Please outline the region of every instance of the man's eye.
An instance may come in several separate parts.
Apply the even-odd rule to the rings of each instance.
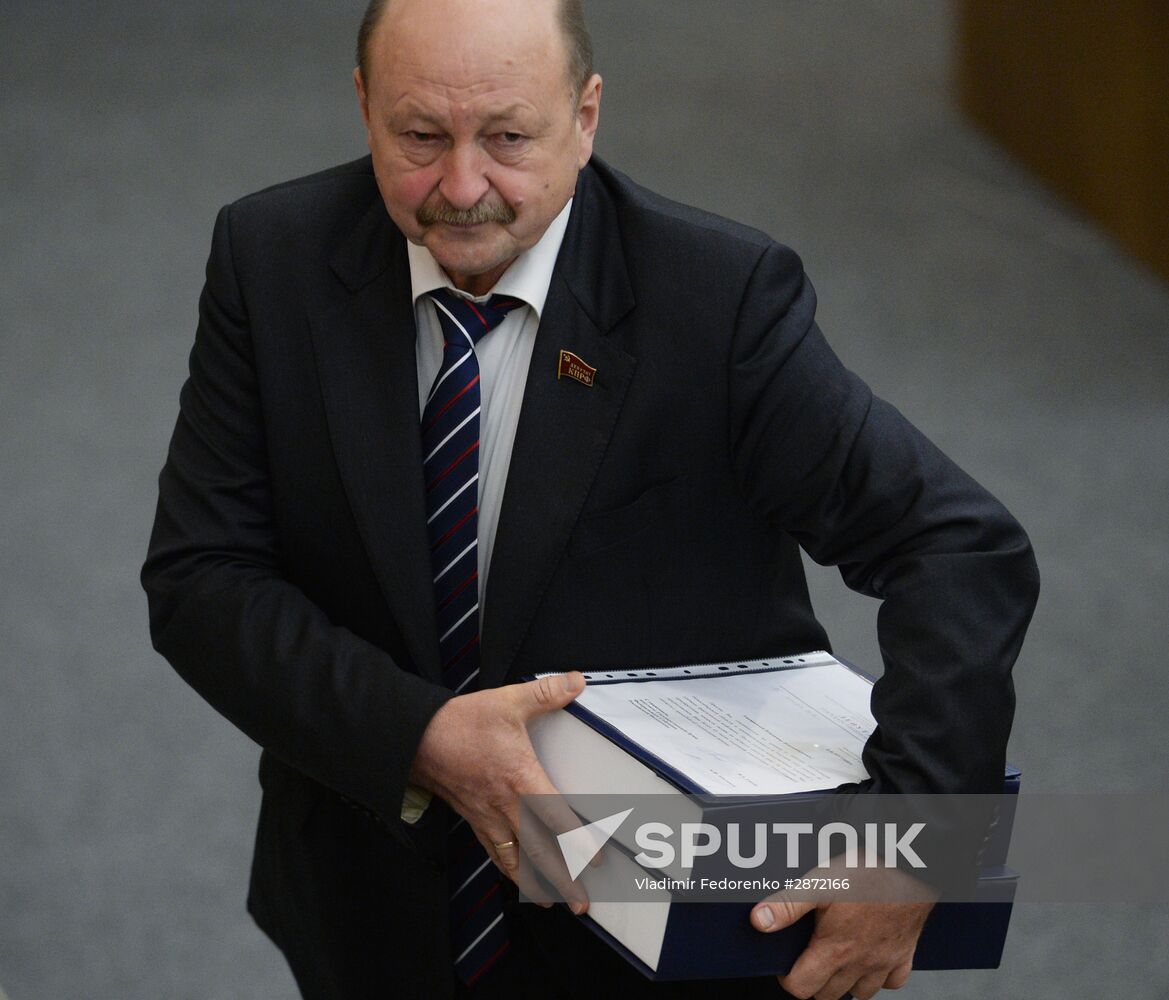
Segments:
[[[410,130],[405,133],[406,138],[413,142],[420,143],[426,143],[434,141],[437,137],[435,133],[426,132],[415,130]]]
[[[523,141],[526,137],[522,134],[517,132],[503,132],[498,135],[499,141],[505,145],[517,145]]]

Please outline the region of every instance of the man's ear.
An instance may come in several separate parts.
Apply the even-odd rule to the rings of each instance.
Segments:
[[[370,116],[368,103],[368,99],[360,66],[354,67],[353,76],[356,92],[364,123],[368,131],[370,123]]]
[[[594,138],[598,127],[603,83],[602,78],[595,73],[583,87],[577,110],[577,119],[580,149],[578,159],[578,167],[582,168],[592,156]]]

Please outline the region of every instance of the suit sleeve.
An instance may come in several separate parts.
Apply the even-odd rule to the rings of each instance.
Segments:
[[[247,319],[232,257],[230,209],[224,209],[217,219],[188,377],[180,396],[180,411],[159,485],[159,502],[142,579],[149,601],[151,634],[155,647],[206,700],[248,736],[291,767],[363,805],[396,826],[413,757],[422,732],[449,693],[400,668],[387,653],[331,621],[319,607],[282,575],[280,539],[275,527],[261,407]]]
[[[881,600],[877,629],[886,672],[873,688],[872,709],[879,726],[864,749],[868,791],[994,793],[1002,789],[1006,746],[1015,705],[1011,673],[1037,598],[1038,576],[1029,541],[1013,517],[893,408],[841,365],[814,323],[815,297],[795,254],[773,245],[760,259],[741,303],[730,365],[732,453],[739,481],[751,504],[778,528],[790,533],[819,564],[837,566],[848,587]]]

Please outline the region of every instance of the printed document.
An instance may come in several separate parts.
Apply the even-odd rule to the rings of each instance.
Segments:
[[[776,795],[823,790],[868,777],[861,760],[863,745],[876,726],[870,711],[871,683],[826,653],[818,652],[793,658],[700,667],[585,673],[590,683],[576,703],[711,794]]]

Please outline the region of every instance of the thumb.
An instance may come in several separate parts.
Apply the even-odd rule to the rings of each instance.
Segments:
[[[757,930],[767,933],[785,929],[816,908],[816,903],[809,901],[799,901],[791,899],[781,892],[756,906],[751,913],[751,922]]]
[[[562,708],[571,703],[585,688],[585,681],[583,675],[575,670],[564,674],[547,675],[514,687],[518,707],[525,718],[530,718]]]

